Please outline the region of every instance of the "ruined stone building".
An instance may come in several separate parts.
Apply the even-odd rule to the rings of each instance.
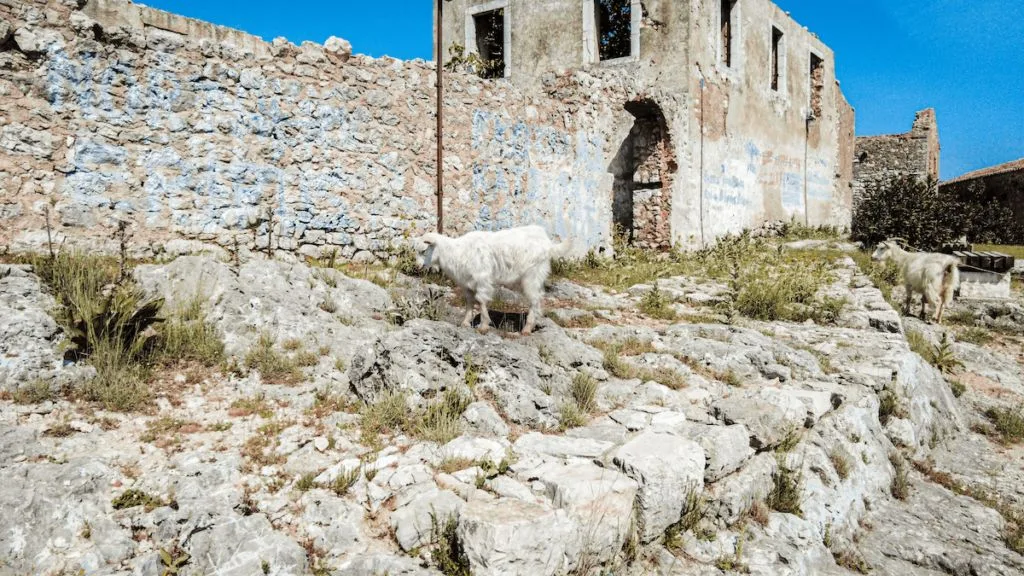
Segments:
[[[280,37],[272,41],[121,0],[7,0],[0,7],[0,250],[39,250],[48,243],[47,222],[54,243],[112,250],[115,230],[126,222],[133,232],[132,250],[147,255],[201,248],[279,250],[360,260],[386,257],[393,246],[436,225],[435,67],[432,62],[355,56],[341,39],[297,46]],[[457,0],[446,4],[446,49],[458,42],[498,63],[484,79],[469,73],[448,73],[445,88],[444,210],[447,233],[537,223],[583,250],[610,244],[614,222],[634,231],[637,240],[649,246],[699,246],[721,235],[771,219],[795,219],[813,224],[849,225],[854,118],[835,81],[832,51],[767,0],[618,2],[582,0],[472,2]]]
[[[934,109],[929,108],[916,113],[911,130],[906,133],[857,137],[854,161],[854,206],[867,189],[901,176],[913,176],[938,182],[939,174],[940,143],[936,115]]]
[[[487,74],[534,94],[557,93],[565,77],[585,78],[592,90],[615,86],[608,116],[600,119],[610,140],[603,168],[613,179],[595,178],[596,188],[580,190],[586,194],[611,197],[614,222],[633,232],[635,239],[648,246],[700,246],[723,234],[775,219],[842,226],[850,224],[854,133],[854,115],[836,81],[833,51],[768,0],[551,0],[540,3],[529,0],[453,0],[444,6],[443,43],[447,58],[462,51],[500,65],[488,67]],[[505,114],[495,132],[514,137],[523,118]],[[486,166],[482,177],[495,180],[515,180],[499,166]]]

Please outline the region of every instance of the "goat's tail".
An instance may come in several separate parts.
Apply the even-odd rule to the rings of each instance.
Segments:
[[[556,244],[552,244],[549,250],[549,259],[557,259],[565,257],[572,249],[572,241],[571,238]]]
[[[950,261],[944,266],[940,290],[940,296],[943,302],[947,304],[953,300],[954,293],[960,282],[959,266],[957,261]]]

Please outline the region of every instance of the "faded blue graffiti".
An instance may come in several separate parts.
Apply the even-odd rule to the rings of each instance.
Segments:
[[[593,246],[605,241],[610,230],[610,197],[601,191],[601,179],[607,171],[603,155],[603,141],[600,137],[582,132],[570,133],[547,126],[536,126],[512,119],[509,115],[477,110],[473,113],[472,140],[473,153],[471,203],[478,207],[472,225],[475,229],[492,230],[518,225],[537,224],[545,227],[549,233]]]

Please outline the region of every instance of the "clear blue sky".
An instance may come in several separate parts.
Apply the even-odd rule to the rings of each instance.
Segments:
[[[777,0],[777,4],[818,35],[836,52],[838,76],[847,99],[856,107],[858,135],[902,132],[909,129],[915,110],[936,107],[942,148],[941,169],[943,180],[968,171],[1024,157],[1024,3],[1015,0]],[[432,0],[397,0],[390,2],[343,0],[251,0],[247,2],[208,0],[150,0],[145,3],[158,8],[244,30],[268,39],[283,35],[297,44],[306,39],[321,43],[332,34],[350,40],[356,53],[403,58],[431,58]]]

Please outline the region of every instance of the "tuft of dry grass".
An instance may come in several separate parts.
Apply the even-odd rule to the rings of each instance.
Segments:
[[[267,383],[289,385],[298,382],[302,377],[298,362],[275,350],[273,337],[268,333],[264,331],[244,359],[245,368],[258,370],[261,376]],[[293,344],[297,340],[289,340],[283,348],[287,349],[296,350]]]

